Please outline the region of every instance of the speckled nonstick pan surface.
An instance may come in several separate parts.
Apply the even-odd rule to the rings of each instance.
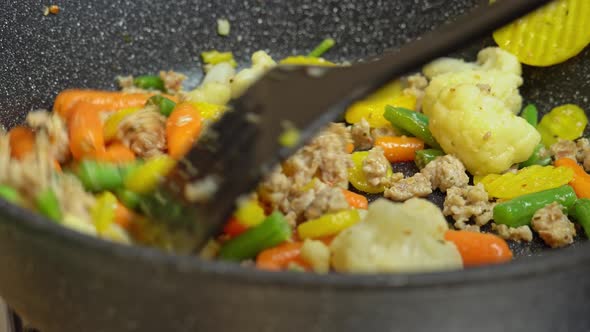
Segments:
[[[512,246],[519,257],[514,263],[448,273],[362,276],[333,274],[326,277],[292,272],[269,273],[225,263],[207,263],[191,257],[177,257],[146,248],[129,248],[86,237],[67,230],[20,209],[0,202],[0,294],[27,320],[46,332],[93,331],[492,331],[590,331],[590,246],[583,241],[563,250],[547,250],[538,240],[531,246]],[[277,1],[252,0],[202,1],[55,1],[63,10],[57,15],[43,16],[44,1],[6,0],[0,13],[0,122],[9,127],[22,121],[28,110],[50,107],[53,97],[67,87],[113,88],[116,74],[142,74],[170,68],[194,76],[188,85],[196,85],[200,51],[211,49],[233,50],[243,63],[254,50],[266,49],[276,58],[308,51],[321,39],[330,36],[337,40],[337,47],[328,54],[334,60],[352,60],[372,55],[405,42],[473,6],[478,0],[355,1],[351,0]],[[543,110],[570,101],[590,110],[589,50],[574,59],[554,67],[542,69],[525,67],[525,85],[521,90],[527,101],[533,101]],[[233,26],[229,37],[216,36],[216,18],[228,18]],[[493,42],[484,40],[457,53],[472,58],[478,49]],[[413,165],[396,165],[402,172],[413,172]],[[435,192],[430,199],[441,205],[443,197]]]

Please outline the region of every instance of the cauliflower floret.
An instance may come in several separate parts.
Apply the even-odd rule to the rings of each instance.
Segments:
[[[425,76],[429,79],[436,77],[436,76],[452,72],[459,72],[461,71],[478,69],[478,65],[474,63],[468,62],[461,59],[446,57],[442,57],[431,62],[423,67],[422,71]]]
[[[498,47],[488,47],[480,51],[477,56],[477,63],[482,69],[487,70],[499,70],[507,73],[511,73],[520,76],[522,75],[522,67],[517,57],[510,53]]]
[[[448,227],[446,221],[439,208],[426,200],[414,198],[402,203],[395,203],[382,199],[378,199],[369,206],[368,212],[364,220],[342,232],[335,238],[330,247],[332,255],[331,262],[335,270],[341,272],[358,272],[362,273],[427,271],[457,269],[462,268],[462,259],[455,245],[444,240],[444,234]]]
[[[513,114],[503,101],[496,97],[485,88],[473,83],[465,83],[456,77],[445,77],[449,80],[457,79],[456,84],[445,84],[437,81],[452,73],[436,77],[426,91],[427,96],[430,95],[431,101],[427,106],[425,102],[424,112],[430,119],[429,127],[432,133],[446,153],[456,155],[473,175],[483,175],[491,173],[501,173],[509,168],[513,164],[524,161],[530,157],[535,147],[540,141],[540,134],[529,124],[524,119]],[[473,75],[473,71],[468,74]]]
[[[302,247],[301,246],[300,254],[304,261],[310,264],[315,273],[328,273],[330,266],[330,251],[328,247],[321,241],[317,240],[306,239]]]
[[[276,65],[276,63],[265,51],[257,51],[252,56],[252,67],[241,70],[233,79],[231,86],[231,93],[233,99],[240,95],[251,85],[267,71]]]

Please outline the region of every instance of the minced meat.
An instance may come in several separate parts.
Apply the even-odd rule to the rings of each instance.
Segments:
[[[60,116],[55,113],[51,113],[45,110],[36,110],[38,111],[33,111],[27,114],[26,121],[29,126],[37,132],[44,131],[48,137],[50,145],[50,153],[58,162],[62,163],[68,160],[70,156],[69,141],[67,126]]]
[[[575,142],[561,139],[557,142],[550,146],[550,150],[551,154],[555,159],[564,158],[569,158],[577,161],[577,147]]]
[[[523,242],[528,242],[532,241],[533,237],[532,231],[528,225],[524,225],[519,227],[510,227],[504,224],[500,224],[492,223],[492,231],[496,232],[497,235],[506,240],[510,240],[518,242],[525,241]]]
[[[474,186],[453,187],[447,190],[447,195],[444,202],[443,215],[450,216],[455,220],[454,226],[458,229],[463,229],[467,226],[466,222],[473,218],[477,226],[482,226],[488,223],[493,218],[493,203],[489,202],[489,197],[482,184],[478,184]]]
[[[388,137],[395,136],[399,136],[399,134],[395,129],[390,126],[386,126],[384,127],[376,128],[372,128],[371,130],[371,134],[373,141],[374,141],[381,137],[385,137],[390,136]]]
[[[416,111],[420,112],[421,110],[422,99],[423,99],[425,93],[424,90],[428,85],[428,81],[426,77],[419,73],[407,77],[408,88],[404,89],[403,94],[413,95],[416,99]]]
[[[355,147],[358,150],[366,150],[370,149],[373,145],[373,138],[371,134],[371,129],[368,122],[363,118],[360,121],[354,124],[350,127],[352,139]]]
[[[558,203],[554,202],[537,211],[534,215],[531,223],[533,228],[539,235],[543,239],[546,244],[553,248],[563,247],[573,243],[576,232],[575,226],[563,212],[564,207]]]
[[[392,181],[391,185],[384,190],[384,197],[388,198],[394,201],[404,201],[414,197],[424,197],[432,193],[431,183],[422,173],[417,173],[411,177],[405,178],[398,181]],[[393,175],[398,175],[401,173],[397,173]]]
[[[439,157],[427,164],[420,172],[431,182],[433,189],[439,189],[443,192],[452,187],[463,187],[467,185],[469,181],[469,178],[466,173],[466,169],[459,159],[451,155],[444,155],[446,156]]]
[[[159,76],[164,81],[164,85],[168,93],[175,93],[179,92],[182,88],[182,83],[186,80],[187,76],[183,74],[173,71],[160,71]]]
[[[166,138],[165,134],[166,118],[158,112],[157,108],[152,106],[148,106],[140,110],[129,115],[122,120],[118,127],[117,136],[120,141],[134,152],[139,157],[150,157],[161,154],[166,150]]]
[[[390,167],[390,163],[389,162],[384,155],[384,150],[378,146],[371,149],[366,157],[363,161],[362,170],[368,183],[373,186],[379,186],[384,185],[387,181],[387,172]]]
[[[586,171],[590,171],[590,141],[586,138],[581,138],[576,142],[577,150],[577,161],[582,164],[584,168]]]

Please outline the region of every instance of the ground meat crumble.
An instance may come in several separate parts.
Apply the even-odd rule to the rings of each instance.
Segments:
[[[576,143],[572,141],[559,139],[559,141],[550,146],[550,150],[551,154],[555,159],[564,158],[569,158],[577,161],[577,150]]]
[[[443,192],[452,187],[463,187],[467,185],[469,181],[469,177],[467,176],[465,167],[459,159],[451,155],[444,155],[446,156],[439,157],[427,164],[420,172],[431,182],[433,189],[439,189]]]
[[[367,181],[370,185],[375,186],[379,186],[384,185],[388,182],[387,172],[390,167],[390,163],[389,162],[384,155],[384,150],[380,147],[373,147],[369,152],[367,156],[363,161],[362,170],[365,175]]]
[[[134,152],[139,157],[150,157],[161,154],[165,151],[166,147],[165,128],[166,122],[166,118],[158,112],[157,107],[152,106],[148,106],[140,110],[129,115],[122,120],[118,127],[117,136],[120,141]]]
[[[428,86],[428,82],[427,78],[423,75],[419,73],[407,77],[406,81],[407,79],[408,88],[404,89],[403,94],[413,95],[416,99],[416,111],[420,112],[421,110],[422,99],[423,99],[425,93],[424,90]]]
[[[458,229],[465,229],[467,226],[466,222],[473,218],[476,226],[482,226],[488,223],[493,217],[493,209],[494,203],[489,202],[489,197],[482,184],[478,184],[474,186],[454,187],[447,190],[447,195],[444,202],[443,215],[450,216],[455,220],[454,226]]]
[[[411,177],[401,179],[396,181],[396,178],[403,177],[402,173],[395,173],[391,180],[391,184],[384,192],[384,196],[394,201],[404,201],[414,197],[424,197],[432,193],[431,183],[423,174],[417,173]]]
[[[33,111],[27,114],[26,121],[31,128],[37,132],[41,131],[45,132],[49,140],[51,154],[58,162],[62,163],[68,160],[70,156],[69,141],[68,131],[65,123],[60,116],[55,113],[51,113],[45,110],[36,110],[38,111]]]
[[[354,124],[350,127],[352,139],[356,150],[366,150],[370,149],[373,145],[373,138],[371,134],[371,129],[368,122],[363,118],[360,121]]]
[[[524,225],[519,227],[510,227],[504,224],[500,224],[492,223],[492,229],[497,235],[506,240],[510,240],[518,242],[524,241],[525,242],[529,242],[533,240],[533,235],[531,229],[528,225]]]
[[[536,231],[546,244],[553,248],[563,247],[573,243],[576,232],[575,226],[567,217],[563,212],[564,207],[558,203],[554,202],[537,211],[532,218],[532,228]]]
[[[164,81],[164,85],[167,93],[176,93],[182,90],[182,86],[183,82],[187,79],[186,75],[173,71],[160,71],[159,76]]]

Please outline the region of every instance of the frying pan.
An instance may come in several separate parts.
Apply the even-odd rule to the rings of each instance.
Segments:
[[[518,257],[512,264],[469,269],[464,271],[423,274],[318,276],[294,272],[272,273],[223,262],[205,262],[193,257],[175,256],[148,248],[123,246],[90,238],[56,225],[41,217],[0,201],[0,293],[25,319],[44,332],[95,331],[469,331],[590,331],[590,246],[583,241],[566,249],[548,251],[538,242],[531,246],[512,245]],[[22,121],[29,110],[50,107],[53,97],[63,88],[78,87],[113,89],[115,75],[151,73],[170,68],[194,77],[187,85],[197,84],[199,52],[210,49],[233,50],[243,64],[254,50],[266,49],[276,58],[309,51],[320,39],[331,36],[339,42],[329,55],[332,60],[356,59],[373,55],[403,43],[474,6],[479,0],[388,0],[312,0],[290,1],[250,0],[200,1],[106,1],[56,0],[63,10],[57,15],[43,16],[44,1],[5,0],[0,16],[0,122],[8,127]],[[569,101],[590,110],[589,50],[574,59],[552,68],[524,68],[525,85],[521,90],[526,99],[545,109]],[[232,24],[230,37],[216,36],[216,18],[228,18]],[[473,57],[477,50],[493,42],[484,40],[458,51],[457,55]],[[430,198],[440,204],[443,196],[435,195]],[[412,172],[408,164],[402,170]]]

